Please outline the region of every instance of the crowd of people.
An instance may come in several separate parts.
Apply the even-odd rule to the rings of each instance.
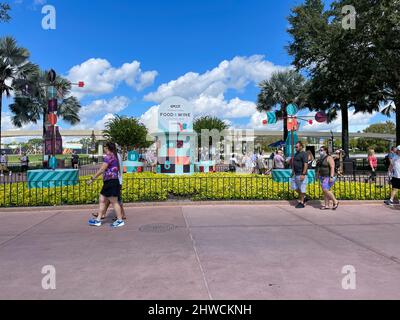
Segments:
[[[241,173],[256,174],[270,174],[272,169],[284,169],[288,166],[288,162],[285,158],[284,154],[283,149],[278,149],[268,158],[263,151],[257,153],[249,154],[243,154],[243,156],[238,159],[234,153],[229,160],[229,172],[237,172],[239,168]],[[271,164],[272,159],[272,166]]]
[[[13,171],[9,168],[8,163],[8,155],[4,152],[6,151],[2,151],[0,155],[0,176],[4,176],[4,172],[11,176]],[[19,157],[20,163],[21,173],[24,172],[28,171],[29,167],[29,158],[25,152]]]

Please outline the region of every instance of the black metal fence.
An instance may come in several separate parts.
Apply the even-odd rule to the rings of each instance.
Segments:
[[[273,181],[271,177],[259,175],[236,175],[212,174],[201,176],[171,176],[155,175],[150,177],[146,174],[129,174],[124,177],[122,196],[123,202],[180,200],[187,199],[196,201],[205,200],[291,200],[297,197],[296,193],[292,190],[290,181],[278,183]],[[49,206],[60,205],[93,204],[98,202],[99,194],[103,183],[100,179],[88,186],[86,178],[75,181],[55,181],[39,182],[36,188],[30,188],[24,178],[17,182],[7,182],[3,181],[0,185],[0,207],[27,206]],[[383,200],[389,197],[391,188],[387,177],[379,176],[374,180],[368,180],[368,176],[345,176],[338,179],[332,190],[339,200]],[[309,185],[307,193],[311,199],[323,199],[323,192],[318,181]]]

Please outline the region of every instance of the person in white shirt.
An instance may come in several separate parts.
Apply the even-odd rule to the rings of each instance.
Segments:
[[[3,172],[7,170],[8,161],[8,157],[5,153],[5,151],[2,151],[0,157],[0,176],[4,176]]]
[[[388,172],[392,187],[391,196],[389,200],[385,200],[384,202],[385,204],[390,206],[394,205],[394,200],[396,196],[397,198],[398,192],[400,188],[400,144],[396,149],[396,156],[392,157]]]
[[[238,166],[238,162],[234,154],[233,153],[229,161],[229,171],[232,172],[236,172],[236,167]]]

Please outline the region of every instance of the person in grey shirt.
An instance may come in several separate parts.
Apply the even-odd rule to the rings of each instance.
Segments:
[[[292,160],[293,161],[292,184],[292,189],[297,191],[299,195],[299,202],[296,206],[296,208],[304,208],[307,201],[306,195],[306,191],[308,182],[308,176],[307,178],[308,170],[308,155],[304,150],[304,146],[302,142],[298,142],[295,147],[296,152]]]

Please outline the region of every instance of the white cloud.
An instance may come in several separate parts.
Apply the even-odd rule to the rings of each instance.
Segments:
[[[253,129],[271,131],[279,131],[283,130],[283,122],[281,121],[276,122],[278,123],[264,125],[263,122],[267,117],[265,111],[264,113],[256,112],[251,116],[249,124],[247,126],[248,128]]]
[[[191,100],[195,99],[202,95],[213,97],[217,97],[231,89],[240,91],[252,83],[256,84],[263,80],[268,79],[275,71],[287,69],[287,67],[277,66],[268,61],[264,60],[264,56],[260,55],[254,55],[249,57],[242,57],[238,56],[229,61],[225,60],[221,62],[218,66],[211,70],[201,74],[193,72],[189,72],[177,79],[161,85],[156,91],[146,95],[144,99],[147,101],[153,101],[158,103],[162,102],[165,98],[176,95]]]
[[[255,55],[248,57],[242,57],[238,56],[229,61],[227,60],[222,61],[218,66],[202,74],[194,72],[189,72],[178,78],[167,83],[160,85],[157,90],[146,95],[143,100],[160,103],[169,96],[179,96],[189,100],[194,105],[194,112],[196,116],[203,115],[208,115],[222,117],[227,119],[248,117],[257,113],[255,103],[251,101],[246,101],[236,97],[226,101],[225,95],[229,89],[240,93],[250,84],[256,85],[263,80],[269,79],[274,72],[281,70],[287,69],[287,67],[277,66],[268,61],[264,60],[264,56],[260,55]],[[147,112],[144,116],[150,116]]]
[[[108,100],[103,99],[99,100],[95,100],[88,105],[82,107],[80,111],[80,115],[81,119],[88,119],[92,117],[98,116],[99,114],[106,113],[116,113],[121,111],[125,109],[129,105],[130,101],[127,97],[122,96],[118,96]]]
[[[140,62],[135,60],[130,63],[124,63],[120,68],[114,68],[106,59],[92,58],[79,65],[72,67],[66,76],[71,82],[76,83],[83,80],[86,83],[84,88],[73,87],[72,94],[80,99],[87,95],[99,95],[111,93],[120,83],[124,83],[137,91],[139,91],[153,84],[155,79],[158,74],[157,71],[142,71],[140,67]]]
[[[236,118],[247,117],[253,115],[256,111],[256,106],[254,102],[248,101],[244,101],[236,97],[228,101],[225,100],[223,94],[219,94],[218,96],[210,96],[206,94],[202,94],[192,101],[196,115],[207,115],[224,117],[229,118]]]
[[[1,124],[2,132],[5,131],[11,131],[30,130],[42,130],[42,125],[40,119],[37,124],[31,123],[27,124],[20,128],[15,127],[12,123],[12,114],[7,112],[3,112],[2,115],[1,120]]]
[[[217,97],[213,97],[202,95],[193,102],[195,116],[208,115],[226,117],[225,121],[230,127],[233,123],[227,118],[234,118],[247,117],[257,113],[256,108],[254,103],[247,101],[243,101],[238,98],[233,99],[228,102],[223,99],[223,94]],[[158,129],[158,113],[159,105],[156,105],[149,108],[140,118],[142,122],[146,125],[150,132],[156,132]]]
[[[110,120],[114,118],[116,116],[113,114],[109,113],[105,115],[104,114],[103,118],[97,121],[96,122],[93,127],[94,129],[98,129],[101,130],[105,128],[105,124]]]
[[[223,122],[229,127],[233,127],[234,126],[232,121],[231,121],[227,119],[223,119]]]
[[[114,114],[124,110],[129,106],[130,100],[126,97],[122,96],[118,96],[109,100],[101,99],[92,101],[91,103],[87,105],[82,107],[79,114],[81,122],[70,129],[82,130],[87,129],[104,129],[104,123],[111,118]],[[96,121],[99,117],[103,117],[100,120]]]
[[[2,134],[6,131],[11,131],[32,130],[42,130],[42,125],[40,121],[37,124],[31,123],[25,125],[21,128],[16,128],[12,123],[12,119],[11,121],[12,116],[11,114],[7,112],[3,112],[2,115],[1,120]],[[4,143],[21,142],[25,141],[29,138],[32,138],[30,137],[24,137],[4,138],[3,135],[1,141],[4,145]]]
[[[352,110],[349,110],[349,132],[355,132],[362,131],[371,124],[373,119],[378,113],[368,114],[370,113],[360,113],[354,114]],[[313,118],[309,118],[314,121],[312,125],[305,122],[301,122],[302,124],[300,128],[301,131],[328,131],[332,130],[334,132],[340,132],[342,129],[342,116],[340,111],[336,120],[330,123],[320,123],[316,122]],[[315,116],[315,112],[310,112],[306,114],[311,117]]]
[[[153,133],[158,131],[158,113],[159,107],[158,105],[150,107],[140,118],[140,121],[147,127],[150,133]]]

